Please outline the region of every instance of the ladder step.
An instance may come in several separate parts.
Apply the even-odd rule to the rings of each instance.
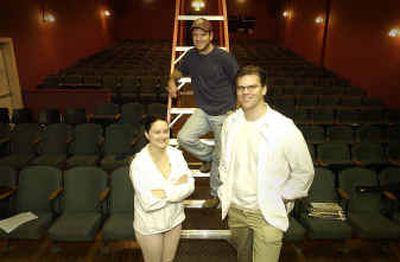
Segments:
[[[196,108],[171,108],[171,114],[193,114],[193,113]]]
[[[184,239],[216,239],[229,240],[231,236],[231,232],[227,229],[223,230],[212,230],[206,229],[208,230],[182,230],[181,233],[181,238]]]
[[[198,170],[200,169],[191,169],[192,172],[192,176],[196,178],[206,178],[210,177],[210,174],[208,173],[203,173]]]
[[[189,77],[183,77],[177,80],[179,81],[177,82],[182,83],[191,83],[191,78]]]
[[[183,203],[186,209],[187,208],[203,208],[205,203],[206,203],[206,200],[200,200],[186,199],[188,200],[184,200]]]
[[[193,48],[195,46],[177,46],[175,49],[176,52],[184,52],[188,50]],[[218,48],[220,48],[226,51],[227,50],[226,47],[223,47],[219,46]]]
[[[179,15],[178,18],[178,20],[185,21],[193,21],[200,18],[204,18],[210,21],[224,21],[224,16],[208,15]]]
[[[200,141],[208,145],[213,146],[214,146],[215,142],[214,144],[214,139],[211,139],[204,138],[200,139]],[[177,146],[178,144],[177,140],[176,138],[172,138],[171,140],[170,138],[169,144],[172,146]]]

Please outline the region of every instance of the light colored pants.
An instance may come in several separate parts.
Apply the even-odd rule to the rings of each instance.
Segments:
[[[232,236],[232,241],[237,251],[237,257],[239,262],[246,262],[250,261],[257,262],[275,262],[279,260],[280,251],[282,243],[283,232],[266,222],[261,213],[253,210],[245,210],[234,207],[231,207],[228,214],[229,217],[228,222]]]
[[[218,168],[220,156],[220,143],[221,145],[220,137],[222,125],[227,116],[226,114],[217,116],[212,116],[207,114],[202,110],[197,108],[188,120],[187,120],[177,136],[178,142],[181,147],[202,161],[208,162],[212,161],[212,165],[210,175],[210,181],[211,195],[217,198],[217,190],[220,184]],[[199,138],[210,131],[212,131],[214,136],[215,146],[211,146],[201,142]]]
[[[135,231],[136,238],[141,248],[145,262],[171,262],[174,260],[175,254],[177,250],[179,242],[181,230],[181,224],[170,230],[163,233],[150,235],[143,235]]]

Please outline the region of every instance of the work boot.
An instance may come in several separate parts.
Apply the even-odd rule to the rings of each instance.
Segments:
[[[216,197],[214,197],[210,199],[207,199],[205,203],[203,205],[204,208],[220,208],[220,202],[218,198]]]
[[[199,169],[200,172],[203,173],[209,173],[211,170],[211,162],[202,162],[202,164],[200,168]]]

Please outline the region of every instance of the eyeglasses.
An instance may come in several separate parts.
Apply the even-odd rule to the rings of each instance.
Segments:
[[[237,89],[238,92],[244,92],[246,89],[251,92],[255,90],[259,87],[262,87],[259,85],[250,85],[248,86],[238,86]]]

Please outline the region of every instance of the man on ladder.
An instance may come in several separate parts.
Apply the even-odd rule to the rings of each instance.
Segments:
[[[181,62],[172,73],[168,82],[168,89],[171,96],[176,98],[177,92],[176,81],[184,76],[190,76],[196,102],[198,107],[181,129],[178,134],[178,142],[181,147],[192,154],[203,162],[200,171],[205,173],[210,172],[210,178],[211,196],[217,199],[217,189],[220,183],[219,180],[218,169],[220,154],[220,136],[222,125],[228,113],[235,108],[235,94],[234,79],[235,75],[238,70],[238,65],[235,58],[220,48],[213,45],[213,32],[211,23],[202,17],[194,21],[191,27],[191,33],[195,49],[190,49]],[[215,143],[214,147],[206,144],[200,141],[200,137],[209,132],[213,132]]]

